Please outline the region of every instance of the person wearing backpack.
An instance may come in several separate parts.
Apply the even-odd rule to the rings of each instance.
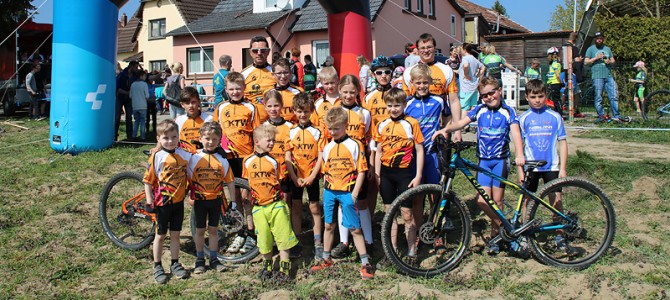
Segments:
[[[181,91],[185,84],[185,79],[183,75],[180,74],[183,72],[183,66],[180,62],[176,62],[170,67],[173,71],[173,75],[167,78],[163,92],[165,99],[170,105],[170,115],[173,120],[178,116],[185,115],[185,110],[181,106],[179,99]]]
[[[305,73],[303,64],[300,61],[300,57],[301,51],[297,48],[293,48],[291,51],[290,65],[291,77],[290,83],[296,86],[298,86],[304,89],[305,87],[304,83],[304,79]]]
[[[309,92],[316,89],[317,69],[315,65],[313,64],[311,55],[305,55],[304,58],[305,63],[303,68],[304,70],[304,91]]]

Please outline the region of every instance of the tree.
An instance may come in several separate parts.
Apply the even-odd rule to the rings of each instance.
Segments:
[[[499,14],[504,16],[508,16],[506,10],[506,8],[497,0],[496,0],[491,8]]]
[[[29,14],[29,12],[35,9],[30,0],[0,0],[0,7],[2,7],[2,10],[0,10],[0,32],[3,35],[9,34],[20,22],[24,21]]]
[[[550,30],[573,30],[573,17],[575,0],[564,0],[564,5],[558,5],[553,13],[552,13],[550,21]],[[577,0],[577,29],[579,28],[583,13],[584,13],[587,2],[587,0]]]

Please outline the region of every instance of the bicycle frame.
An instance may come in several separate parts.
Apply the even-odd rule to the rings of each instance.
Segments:
[[[145,193],[143,192],[136,195],[125,201],[122,205],[122,213],[129,216],[134,217],[148,219],[155,223],[156,219],[155,213],[150,213],[145,210],[143,205],[144,205],[143,201],[145,198]],[[138,211],[132,211],[132,212],[128,210],[129,205]]]

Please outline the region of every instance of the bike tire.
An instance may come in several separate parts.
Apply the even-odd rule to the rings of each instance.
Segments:
[[[155,226],[153,220],[129,216],[128,214],[124,214],[121,209],[124,202],[133,197],[141,197],[140,201],[145,204],[146,200],[142,175],[134,172],[123,172],[116,175],[107,182],[100,197],[99,210],[99,218],[105,234],[114,244],[124,249],[135,251],[146,247],[154,240]]]
[[[243,254],[241,253],[227,253],[226,250],[233,237],[222,229],[222,224],[219,224],[218,228],[219,240],[219,246],[218,257],[219,261],[227,263],[236,264],[246,263],[260,254],[257,246],[252,250]],[[242,178],[235,178],[234,181],[235,187],[247,190],[251,189],[247,180]],[[192,237],[196,236],[195,212],[192,208],[190,217],[190,221]],[[206,232],[204,247],[204,252],[205,256],[209,257],[209,238]],[[223,212],[221,215],[221,220],[223,220]],[[227,193],[227,187],[224,187],[224,188]],[[231,199],[228,196],[227,199]]]
[[[582,178],[568,177],[553,180],[546,184],[537,194],[540,198],[549,203],[549,195],[560,191],[563,208],[562,212],[577,220],[578,228],[573,231],[565,231],[561,234],[575,254],[570,255],[558,248],[555,242],[556,236],[560,234],[555,229],[545,231],[535,230],[544,225],[556,224],[552,212],[537,201],[529,201],[527,212],[527,220],[541,220],[548,217],[527,234],[531,251],[536,259],[542,263],[547,265],[566,269],[581,270],[587,268],[605,254],[611,245],[615,236],[616,226],[616,216],[611,202],[605,193],[597,185]]]
[[[391,205],[382,222],[382,245],[386,256],[400,273],[414,277],[430,277],[448,272],[456,267],[464,257],[469,247],[472,231],[470,214],[465,204],[452,193],[449,195],[450,199],[449,217],[454,225],[454,230],[442,231],[438,236],[443,238],[445,253],[439,254],[432,245],[421,242],[417,249],[417,264],[413,265],[404,260],[400,253],[406,250],[407,240],[404,233],[404,222],[400,214],[403,201],[421,197],[424,205],[423,214],[424,224],[432,222],[426,221],[430,210],[430,202],[429,198],[440,199],[442,187],[436,184],[426,184],[409,189],[396,198]],[[394,249],[391,236],[394,220],[398,220],[397,239],[398,253]],[[422,227],[418,223],[417,230]]]
[[[658,118],[658,109],[664,106],[670,102],[670,90],[663,89],[655,91],[645,97],[645,101],[641,102],[641,113],[644,121],[652,121]],[[666,119],[670,119],[670,115],[665,117]]]

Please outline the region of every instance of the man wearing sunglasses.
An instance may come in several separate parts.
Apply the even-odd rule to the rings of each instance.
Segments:
[[[262,98],[265,92],[273,88],[276,84],[276,80],[273,75],[272,68],[268,63],[268,56],[270,52],[269,44],[264,36],[256,36],[250,39],[250,47],[249,52],[252,59],[252,65],[248,66],[241,72],[245,78],[245,82],[246,86],[245,91],[245,97],[255,105],[260,103],[259,109],[262,108],[264,113],[264,108],[262,104]]]
[[[453,70],[448,66],[435,60],[436,39],[429,33],[424,33],[418,39],[415,44],[419,51],[420,63],[425,64],[429,66],[432,82],[429,88],[430,94],[438,96],[445,100],[448,100],[452,116],[452,122],[457,123],[461,118],[461,107],[458,95],[459,90],[455,79]],[[410,73],[414,66],[405,69],[403,76],[403,89],[409,95],[414,95],[415,91],[411,90],[410,77]],[[460,131],[456,131],[453,136],[456,141],[462,140]]]

